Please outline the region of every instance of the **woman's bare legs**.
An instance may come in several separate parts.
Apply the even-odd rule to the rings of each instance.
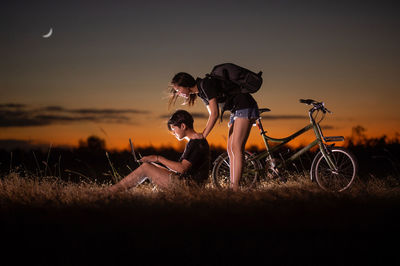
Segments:
[[[246,118],[242,118],[238,117],[240,118],[236,118],[232,126],[230,127],[228,141],[228,153],[230,160],[230,180],[231,188],[235,191],[237,191],[239,187],[239,182],[242,175],[243,168],[244,154],[245,146],[247,139],[248,139],[252,124],[252,121]]]
[[[232,139],[233,129],[234,128],[233,123],[229,128],[228,138],[227,145],[227,150],[229,158],[230,163],[230,167],[229,168],[230,172],[231,188],[232,186],[233,168],[233,156],[232,147],[232,143],[233,137]]]
[[[109,188],[109,192],[115,192],[125,190],[133,187],[137,185],[143,178],[147,177],[155,184],[163,188],[167,188],[171,183],[170,176],[171,172],[167,169],[151,163],[144,163],[128,175],[119,182]]]

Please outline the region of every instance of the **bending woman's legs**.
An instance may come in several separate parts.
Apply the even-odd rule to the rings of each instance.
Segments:
[[[128,189],[137,185],[143,178],[147,177],[155,184],[163,188],[166,188],[171,184],[170,175],[172,172],[160,166],[149,163],[144,163],[128,175],[119,182],[109,188],[109,192],[115,192]]]
[[[233,123],[229,128],[228,138],[227,145],[227,150],[229,158],[230,164],[229,171],[230,169],[230,180],[232,180],[233,175],[233,166],[232,168],[233,162],[232,144],[233,137],[232,139],[233,127]],[[231,187],[232,185],[232,181],[231,182]]]
[[[237,191],[239,187],[239,182],[242,175],[244,155],[245,146],[247,139],[248,139],[252,124],[252,121],[246,118],[242,118],[238,117],[235,120],[229,131],[228,146],[228,153],[230,160],[230,173],[231,187],[235,191]]]

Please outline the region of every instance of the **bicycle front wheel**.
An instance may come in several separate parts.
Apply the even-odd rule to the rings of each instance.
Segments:
[[[225,152],[218,157],[214,162],[214,164],[211,175],[213,184],[215,187],[220,189],[229,188],[230,184],[230,163],[228,154]],[[242,188],[253,188],[257,181],[261,171],[262,167],[259,161],[248,159],[252,155],[246,151],[244,160],[245,162],[243,169],[242,176],[238,185]]]
[[[353,182],[356,176],[358,169],[357,162],[355,156],[350,152],[348,150],[341,147],[331,147],[333,148],[328,148],[330,156],[333,162],[337,168],[336,170],[331,169],[328,164],[322,153],[320,151],[315,157],[311,171],[315,178],[319,186],[323,189],[327,191],[334,192],[341,192],[349,188]]]

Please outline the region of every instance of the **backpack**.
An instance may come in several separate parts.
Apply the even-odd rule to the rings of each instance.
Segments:
[[[215,66],[209,74],[206,74],[206,77],[215,78],[221,80],[223,84],[224,89],[228,94],[243,93],[253,93],[257,92],[260,88],[263,82],[262,75],[262,70],[257,74],[245,68],[239,66],[232,63],[224,63]]]

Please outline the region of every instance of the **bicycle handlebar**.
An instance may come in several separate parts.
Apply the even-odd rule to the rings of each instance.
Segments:
[[[312,105],[314,107],[309,111],[312,113],[317,110],[321,110],[325,115],[326,112],[331,113],[332,113],[331,111],[327,109],[324,105],[324,102],[318,102],[314,100],[310,99],[299,99],[300,103],[304,103],[308,105]]]

